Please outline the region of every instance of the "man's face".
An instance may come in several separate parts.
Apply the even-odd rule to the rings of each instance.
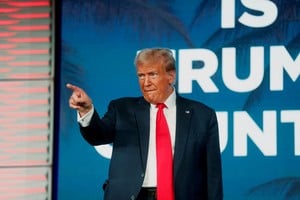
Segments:
[[[140,88],[144,97],[146,101],[153,104],[162,103],[167,99],[172,92],[173,90],[173,84],[175,80],[176,72],[174,71],[170,71],[166,72],[164,67],[161,66],[161,64],[156,64],[152,65],[141,65],[137,66],[137,73],[139,81]]]

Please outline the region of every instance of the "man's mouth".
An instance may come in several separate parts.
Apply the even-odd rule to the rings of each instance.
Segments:
[[[151,93],[155,92],[155,90],[144,90],[145,93]]]

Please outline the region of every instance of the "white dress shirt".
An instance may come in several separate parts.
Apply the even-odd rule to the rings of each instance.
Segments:
[[[156,187],[156,180],[157,182],[156,173],[156,130],[156,115],[158,108],[157,109],[155,104],[151,104],[150,113],[150,132],[149,143],[148,156],[146,170],[145,176],[143,184],[143,187]],[[173,92],[166,101],[167,102],[164,102],[167,107],[163,110],[166,118],[171,136],[172,150],[172,151],[174,155],[175,140],[176,118],[176,96],[175,89]]]
[[[81,118],[78,111],[77,113],[77,120],[80,124],[82,127],[87,127],[89,125],[94,112],[94,107],[92,104],[92,109],[87,113],[83,116]]]

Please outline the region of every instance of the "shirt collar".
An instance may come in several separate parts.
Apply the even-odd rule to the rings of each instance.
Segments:
[[[173,108],[176,106],[176,93],[174,88],[173,91],[169,97],[168,97],[164,103],[168,109]],[[156,105],[155,104],[151,104],[151,108],[156,108]]]

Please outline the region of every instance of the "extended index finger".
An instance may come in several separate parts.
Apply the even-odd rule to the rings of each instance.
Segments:
[[[70,89],[74,92],[80,92],[81,90],[82,89],[78,87],[69,83],[65,85],[67,86],[66,87]]]

